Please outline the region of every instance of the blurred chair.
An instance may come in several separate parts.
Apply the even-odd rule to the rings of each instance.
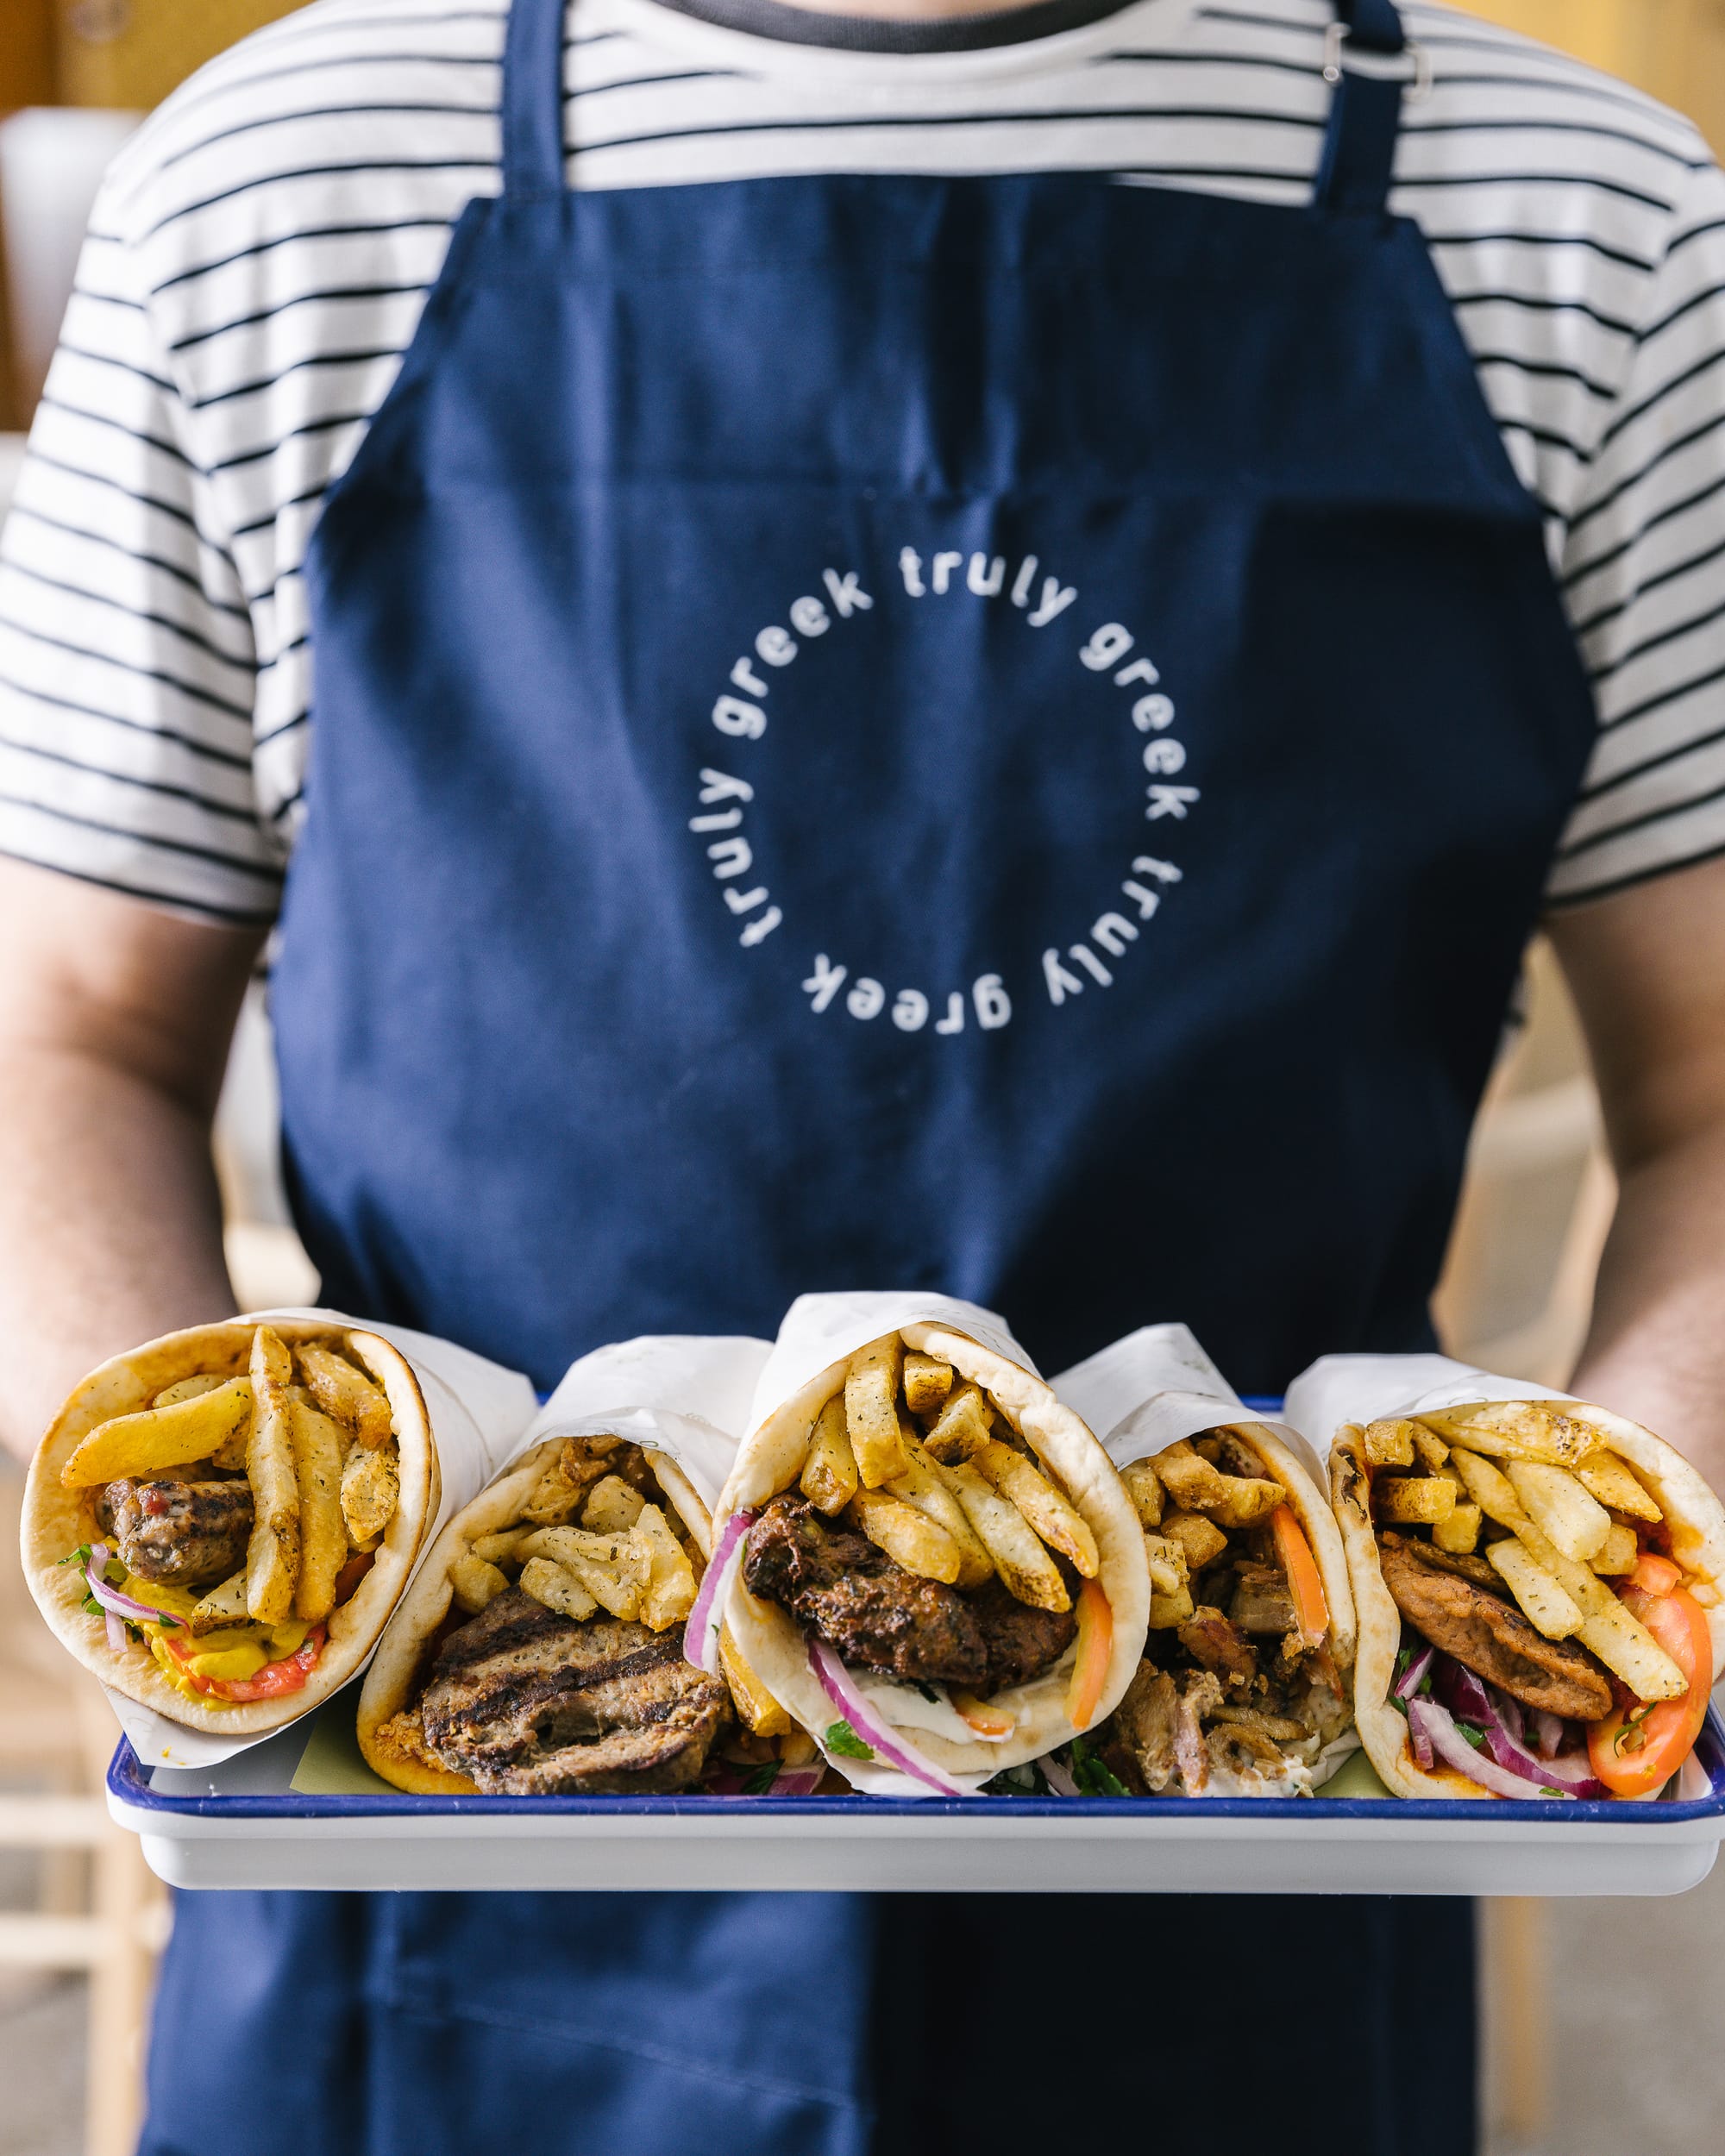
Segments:
[[[103,1782],[119,1732],[97,1685],[76,1667],[40,1620],[16,1567],[0,1570],[0,1621],[11,1648],[0,1670],[0,1848],[34,1852],[38,1858],[36,1907],[0,1912],[0,1969],[42,1976],[82,1974],[87,1981],[85,2156],[132,2156],[141,2115],[141,2069],[155,1964],[170,1924],[168,1899],[143,1862],[136,1837],[116,1827],[108,1817]],[[4,1532],[16,1545],[21,1482],[9,1471],[0,1487]]]

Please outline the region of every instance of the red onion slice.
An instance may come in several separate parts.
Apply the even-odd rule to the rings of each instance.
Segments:
[[[1537,1708],[1528,1710],[1528,1718],[1534,1739],[1534,1748],[1539,1757],[1544,1759],[1554,1759],[1562,1749],[1566,1727],[1561,1717]]]
[[[809,1768],[781,1770],[767,1794],[773,1797],[789,1797],[811,1796],[816,1792],[825,1771],[823,1764]]]
[[[737,1511],[728,1516],[720,1531],[685,1626],[684,1658],[712,1677],[719,1675],[719,1639],[731,1586],[743,1560],[744,1539],[759,1514],[752,1511]]]
[[[1585,1752],[1563,1758],[1540,1758],[1510,1731],[1501,1696],[1492,1689],[1489,1692],[1484,1726],[1489,1751],[1497,1764],[1509,1772],[1521,1775],[1546,1789],[1556,1788],[1566,1796],[1601,1799],[1609,1795],[1606,1785],[1596,1777]]]
[[[837,1707],[856,1736],[882,1758],[910,1777],[945,1796],[964,1796],[970,1793],[925,1761],[873,1713],[866,1699],[834,1651],[817,1636],[808,1639],[810,1666],[830,1700]]]
[[[1421,1683],[1429,1671],[1435,1657],[1435,1651],[1428,1645],[1415,1656],[1393,1689],[1393,1696],[1405,1703],[1417,1693]]]
[[[179,1626],[181,1620],[122,1593],[109,1585],[101,1576],[110,1556],[105,1545],[94,1545],[85,1574],[91,1595],[110,1616],[171,1626]]]
[[[1461,1733],[1449,1711],[1427,1697],[1416,1697],[1408,1703],[1409,1728],[1428,1742],[1435,1756],[1496,1796],[1522,1801],[1540,1801],[1544,1787],[1502,1767],[1480,1750],[1477,1751]]]
[[[1036,1762],[1044,1778],[1056,1794],[1064,1797],[1078,1797],[1082,1794],[1069,1771],[1051,1754]]]

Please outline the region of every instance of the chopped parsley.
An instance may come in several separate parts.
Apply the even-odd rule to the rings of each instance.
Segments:
[[[78,1564],[82,1567],[87,1567],[92,1555],[91,1545],[79,1545],[74,1551],[57,1562],[59,1566]]]
[[[1073,1738],[1070,1749],[1073,1778],[1082,1795],[1095,1797],[1126,1797],[1131,1793],[1081,1736]]]
[[[778,1760],[770,1760],[756,1770],[745,1781],[743,1786],[743,1794],[753,1796],[764,1796],[769,1792],[779,1775],[781,1764]]]
[[[941,1698],[932,1685],[919,1680],[913,1680],[914,1687],[929,1703],[938,1705]]]
[[[1458,1730],[1470,1745],[1476,1750],[1484,1750],[1486,1745],[1486,1738],[1484,1731],[1477,1726],[1458,1718],[1455,1724]]]
[[[875,1751],[859,1737],[847,1719],[842,1719],[827,1727],[821,1741],[828,1752],[837,1756],[871,1762],[876,1756]]]

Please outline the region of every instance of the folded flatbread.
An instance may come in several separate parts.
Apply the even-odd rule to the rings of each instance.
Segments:
[[[410,1576],[423,1532],[439,1504],[439,1465],[425,1402],[411,1366],[392,1344],[362,1329],[283,1318],[264,1326],[242,1319],[178,1332],[110,1360],[78,1385],[41,1439],[30,1466],[21,1524],[23,1565],[34,1598],[59,1639],[105,1685],[178,1723],[222,1735],[257,1736],[300,1718],[352,1677],[376,1642]],[[102,1585],[121,1601],[123,1614],[88,1608],[95,1591],[82,1551],[108,1551]]]

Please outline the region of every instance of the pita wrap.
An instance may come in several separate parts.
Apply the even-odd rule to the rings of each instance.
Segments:
[[[1348,1677],[1356,1652],[1356,1614],[1341,1536],[1326,1499],[1317,1457],[1299,1431],[1255,1414],[1233,1390],[1185,1325],[1167,1324],[1141,1329],[1053,1381],[1056,1391],[1104,1431],[1103,1450],[1157,1521],[1143,1520],[1153,1578],[1147,1658],[1119,1713],[1094,1741],[1128,1789],[1198,1796],[1293,1797],[1320,1787],[1358,1746],[1348,1704]],[[1297,1523],[1321,1584],[1325,1620],[1288,1670],[1281,1667],[1274,1635],[1247,1633],[1264,1683],[1224,1689],[1224,1712],[1292,1713],[1312,1724],[1310,1734],[1273,1736],[1249,1723],[1212,1720],[1201,1710],[1193,1714],[1204,1742],[1166,1749],[1166,1707],[1201,1665],[1169,1636],[1192,1616],[1189,1580],[1173,1594],[1156,1591],[1185,1571],[1184,1553],[1166,1531],[1182,1501],[1130,1472],[1138,1463],[1191,1457],[1194,1440],[1227,1439],[1221,1475],[1280,1485],[1287,1511]],[[1271,1533],[1218,1526],[1244,1558],[1257,1548],[1260,1562],[1288,1576]],[[1190,1495],[1186,1506],[1214,1521],[1228,1509],[1226,1483]],[[1279,1509],[1262,1489],[1256,1503]]]
[[[1327,1358],[1298,1381],[1288,1402],[1307,1429],[1352,1402],[1355,1415],[1335,1432],[1330,1454],[1331,1497],[1346,1551],[1358,1617],[1354,1702],[1361,1739],[1380,1777],[1393,1795],[1408,1798],[1490,1799],[1516,1791],[1489,1787],[1440,1755],[1424,1767],[1415,1754],[1409,1720],[1391,1701],[1404,1639],[1421,1640],[1386,1585],[1371,1490],[1377,1476],[1421,1470],[1375,1465],[1367,1452],[1366,1426],[1410,1422],[1448,1442],[1452,1453],[1471,1451],[1447,1411],[1547,1403],[1579,1432],[1577,1472],[1609,1455],[1626,1463],[1663,1517],[1643,1531],[1645,1546],[1668,1556],[1682,1570],[1680,1584],[1704,1608],[1714,1671],[1725,1658],[1725,1507],[1695,1469],[1667,1441],[1615,1412],[1548,1388],[1504,1380],[1440,1357]],[[1517,1457],[1496,1451],[1483,1434],[1478,1452],[1501,1474]],[[1390,1530],[1416,1541],[1424,1530],[1408,1524]],[[1501,1579],[1495,1590],[1505,1604],[1513,1597]],[[1600,1579],[1614,1593],[1622,1572]],[[1619,1510],[1611,1515],[1622,1527],[1629,1518]]]
[[[735,1457],[736,1439],[721,1424],[740,1425],[768,1345],[745,1338],[647,1337],[601,1348],[574,1364],[527,1433],[525,1449],[444,1526],[385,1632],[366,1678],[356,1714],[361,1752],[377,1773],[402,1789],[422,1794],[484,1794],[472,1777],[445,1764],[427,1746],[419,1708],[436,1651],[451,1629],[475,1614],[472,1589],[465,1606],[457,1603],[457,1577],[479,1561],[474,1544],[535,1523],[530,1510],[579,1524],[595,1489],[637,1446],[656,1488],[643,1494],[673,1514],[685,1529],[693,1580],[698,1585],[712,1550],[712,1507]],[[555,1495],[567,1443],[587,1455],[584,1483],[561,1504]],[[501,1577],[518,1585],[522,1566],[512,1554],[500,1557]]]
[[[32,1593],[49,1626],[69,1651],[110,1690],[177,1725],[225,1739],[254,1739],[304,1715],[354,1676],[376,1642],[406,1583],[440,1497],[440,1470],[423,1394],[406,1357],[378,1333],[318,1319],[272,1318],[267,1323],[288,1349],[321,1344],[358,1365],[388,1401],[398,1491],[370,1567],[348,1598],[328,1614],[326,1639],[302,1688],[276,1697],[227,1704],[191,1697],[161,1669],[147,1645],[131,1639],[119,1650],[107,1645],[105,1620],[85,1612],[87,1583],[81,1566],[60,1562],[79,1545],[112,1540],[98,1526],[94,1504],[101,1486],[67,1488],[61,1474],[82,1440],[98,1426],[147,1407],[162,1390],[193,1376],[243,1376],[248,1369],[258,1321],[238,1319],[181,1331],[110,1359],[77,1386],[40,1443],[29,1470],[21,1523],[23,1564]]]
[[[788,1314],[756,1395],[756,1419],[716,1508],[716,1533],[734,1514],[752,1514],[800,1482],[820,1412],[844,1391],[857,1359],[895,1337],[903,1348],[951,1369],[954,1395],[968,1382],[979,1388],[1000,1420],[1090,1531],[1096,1550],[1095,1583],[1107,1600],[1113,1632],[1089,1726],[1108,1714],[1138,1664],[1150,1597],[1142,1532],[1107,1455],[1080,1417],[1057,1399],[997,1317],[974,1306],[936,1295],[861,1294],[802,1297]],[[731,1630],[755,1670],[846,1780],[869,1793],[903,1796],[971,1792],[1002,1770],[1038,1758],[1075,1733],[1067,1708],[1079,1642],[1032,1681],[999,1690],[986,1702],[1007,1733],[996,1741],[975,1734],[937,1687],[912,1686],[871,1670],[849,1670],[873,1720],[925,1775],[899,1771],[882,1763],[832,1751],[825,1740],[844,1715],[818,1675],[808,1633],[783,1608],[750,1592],[739,1562],[724,1603]]]

